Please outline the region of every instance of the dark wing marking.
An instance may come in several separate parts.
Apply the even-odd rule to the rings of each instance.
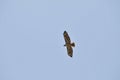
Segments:
[[[67,32],[65,30],[63,34],[64,36],[65,42],[68,44],[72,43],[71,42],[70,38]]]
[[[69,56],[72,57],[73,55],[73,50],[71,46],[66,46],[67,50]]]

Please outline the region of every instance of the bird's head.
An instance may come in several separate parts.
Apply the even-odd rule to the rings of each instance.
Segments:
[[[66,44],[63,45],[66,46]]]

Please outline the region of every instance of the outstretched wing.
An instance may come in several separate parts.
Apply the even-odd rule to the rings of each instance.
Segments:
[[[71,42],[70,38],[67,32],[65,30],[64,33],[63,33],[66,44],[70,44]]]
[[[67,50],[69,56],[72,57],[73,55],[73,50],[71,46],[66,46]]]

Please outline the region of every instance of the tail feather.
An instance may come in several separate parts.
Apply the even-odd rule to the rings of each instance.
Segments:
[[[70,44],[72,45],[70,46],[75,47],[75,43],[74,42]]]

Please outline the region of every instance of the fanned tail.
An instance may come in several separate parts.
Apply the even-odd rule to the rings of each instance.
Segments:
[[[70,46],[75,47],[75,43],[74,42],[70,44],[72,45]]]

